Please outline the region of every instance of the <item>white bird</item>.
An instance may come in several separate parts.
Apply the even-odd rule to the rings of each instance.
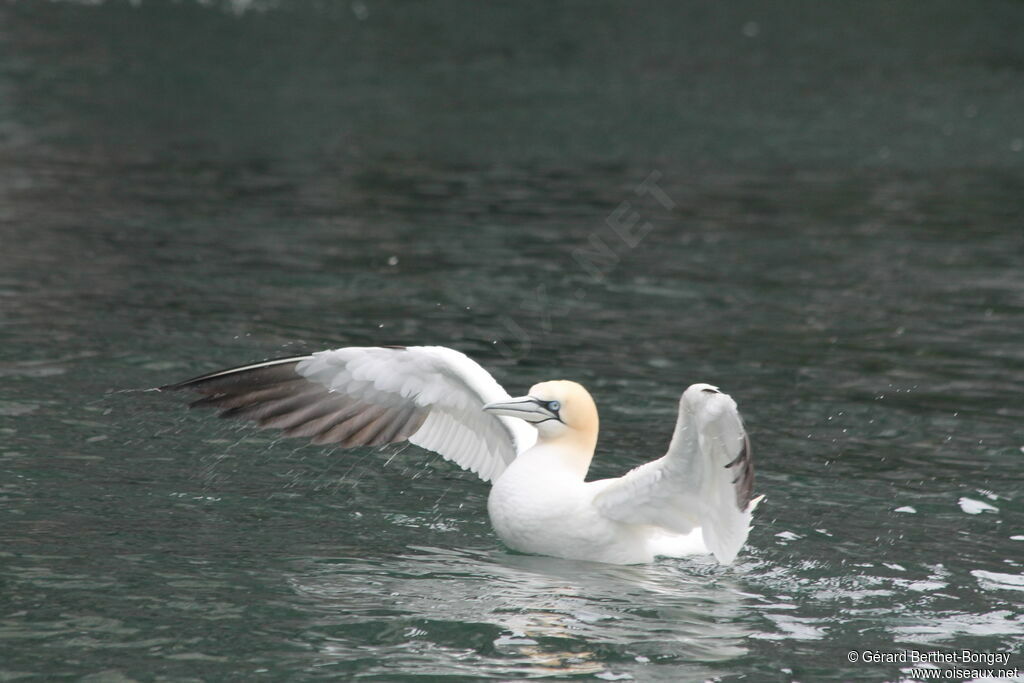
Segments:
[[[407,441],[435,452],[493,484],[487,502],[492,526],[505,545],[522,552],[620,564],[647,563],[658,557],[712,553],[721,564],[731,564],[746,541],[754,509],[762,497],[753,498],[754,469],[749,441],[733,399],[709,384],[693,384],[682,394],[674,432],[666,454],[617,478],[585,482],[598,437],[598,411],[589,393],[578,383],[562,380],[533,385],[528,395],[512,399],[485,369],[459,351],[439,346],[410,347],[348,347],[218,371],[160,389],[190,389],[205,395],[191,405],[218,408],[222,417],[249,418],[263,427],[283,429],[284,434],[350,447]]]

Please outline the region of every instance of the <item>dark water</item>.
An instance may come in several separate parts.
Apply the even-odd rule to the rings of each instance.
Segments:
[[[910,680],[909,664],[848,662],[849,650],[1004,653],[1024,669],[1024,126],[1024,6],[1019,3],[653,4],[642,8],[598,3],[491,6],[445,3],[158,4],[0,4],[0,680],[270,680],[570,676],[646,680]],[[728,569],[701,558],[625,568],[517,555],[498,544],[485,517],[486,485],[416,448],[333,452],[184,410],[178,397],[136,391],[230,364],[336,345],[443,343],[472,354],[514,393],[548,377],[576,378],[595,393],[604,424],[593,476],[613,476],[664,451],[680,391],[694,381],[714,382],[737,399],[753,434],[762,504],[745,553]]]

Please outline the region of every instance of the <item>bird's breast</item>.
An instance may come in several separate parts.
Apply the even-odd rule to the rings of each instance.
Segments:
[[[496,533],[506,545],[518,551],[577,559],[600,559],[604,561],[622,561],[618,555],[624,551],[631,557],[634,550],[629,542],[623,547],[620,525],[601,516],[593,504],[590,489],[570,472],[512,464],[493,485],[488,500],[489,516]]]
[[[561,477],[550,477],[541,472],[518,471],[511,466],[492,487],[488,501],[488,512],[495,531],[506,544],[515,549],[526,552],[538,552],[533,549],[543,542],[549,534],[552,521],[564,516],[572,506],[569,482],[561,481]]]

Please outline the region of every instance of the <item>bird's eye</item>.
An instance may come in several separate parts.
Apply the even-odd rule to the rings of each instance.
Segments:
[[[549,410],[553,412],[557,412],[560,408],[560,402],[556,400],[548,402],[547,406]]]

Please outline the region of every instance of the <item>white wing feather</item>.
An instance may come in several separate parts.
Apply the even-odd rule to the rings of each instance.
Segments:
[[[494,480],[519,453],[534,445],[537,430],[523,421],[483,412],[482,405],[510,397],[485,369],[465,355],[448,347],[429,347],[349,347],[315,353],[309,356],[277,360],[210,374],[165,388],[197,390],[207,396],[194,404],[222,409],[222,416],[251,418],[263,426],[283,429],[286,435],[308,437],[319,443],[339,443],[350,446],[408,441],[434,452],[489,481]]]
[[[707,549],[723,564],[731,564],[747,539],[753,510],[761,498],[751,499],[753,468],[749,443],[733,398],[708,385],[693,385],[683,394],[674,435],[665,456],[636,468],[619,479],[609,480],[595,498],[595,505],[606,517],[627,523],[652,525],[685,535],[699,526]]]

